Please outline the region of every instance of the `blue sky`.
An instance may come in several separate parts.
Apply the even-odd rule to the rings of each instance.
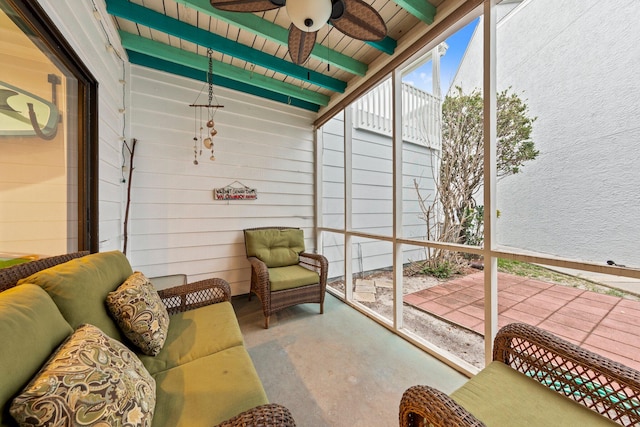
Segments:
[[[457,32],[445,40],[449,47],[446,53],[441,59],[441,85],[442,95],[446,94],[453,79],[475,28],[478,23],[478,19],[475,19]],[[432,91],[431,61],[423,65],[404,77],[403,81],[428,92]]]

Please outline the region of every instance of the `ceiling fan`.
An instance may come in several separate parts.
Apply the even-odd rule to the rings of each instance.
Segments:
[[[375,9],[362,0],[210,0],[211,5],[220,10],[236,12],[259,12],[279,8],[284,6],[292,22],[289,28],[288,47],[290,57],[295,64],[302,64],[307,60],[315,44],[317,32],[325,23],[329,22],[341,32],[353,38],[365,41],[377,41],[382,39],[386,36],[387,30],[384,20]]]

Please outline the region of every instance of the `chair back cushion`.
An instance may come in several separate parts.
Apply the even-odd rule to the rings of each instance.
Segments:
[[[266,264],[270,268],[280,267],[294,265],[299,262],[299,254],[305,250],[303,230],[297,229],[258,229],[258,230],[245,230],[245,244],[248,257],[256,257]]]

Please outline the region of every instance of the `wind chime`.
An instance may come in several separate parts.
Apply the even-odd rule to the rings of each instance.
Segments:
[[[194,143],[194,165],[199,165],[198,158],[202,155],[203,147],[211,152],[210,160],[213,161],[216,159],[214,152],[214,145],[213,138],[218,133],[215,127],[214,117],[218,108],[223,108],[223,105],[213,104],[215,96],[213,92],[213,68],[212,49],[207,49],[208,61],[208,71],[207,75],[208,93],[208,104],[196,104],[202,92],[202,90],[194,102],[190,107],[194,107],[194,135],[193,139]],[[202,115],[206,112],[206,116]],[[216,103],[219,101],[215,99]]]

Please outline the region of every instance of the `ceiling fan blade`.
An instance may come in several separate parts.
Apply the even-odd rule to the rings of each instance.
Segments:
[[[329,20],[338,30],[353,38],[366,41],[375,41],[383,39],[387,35],[387,30],[385,22],[376,10],[368,4],[361,0],[341,0],[344,4],[344,12],[338,17],[333,17]]]
[[[315,44],[317,32],[306,32],[299,29],[294,25],[290,24],[288,42],[289,54],[294,64],[301,64],[305,62],[309,56]]]
[[[284,1],[278,0],[210,0],[210,3],[214,8],[226,11],[237,12],[257,12],[270,10],[278,8],[284,5]]]

